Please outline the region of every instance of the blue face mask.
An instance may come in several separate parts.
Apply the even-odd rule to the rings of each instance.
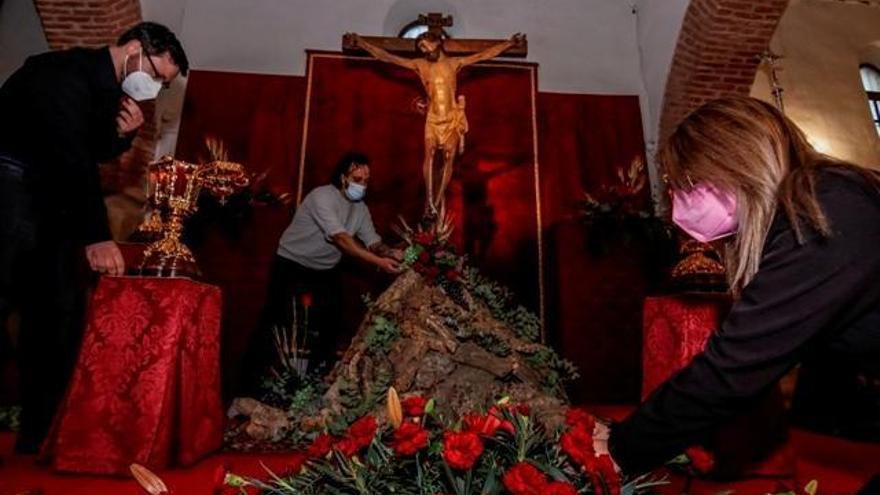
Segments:
[[[347,187],[345,191],[347,197],[352,201],[361,201],[364,197],[367,189],[364,185],[352,182],[350,182]]]

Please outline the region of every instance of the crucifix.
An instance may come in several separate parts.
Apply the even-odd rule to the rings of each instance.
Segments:
[[[469,129],[465,113],[465,97],[457,94],[457,74],[464,67],[502,55],[524,57],[528,53],[525,35],[517,34],[506,40],[454,40],[447,37],[443,28],[452,25],[452,17],[434,13],[419,17],[419,22],[427,26],[428,30],[414,39],[379,37],[363,37],[353,33],[345,34],[342,41],[343,51],[364,50],[379,60],[401,66],[414,71],[419,76],[427,96],[423,171],[426,188],[426,202],[424,218],[428,221],[437,220],[438,212],[443,210],[446,189],[451,179],[455,156],[463,152],[465,135]],[[437,154],[441,157],[443,165],[438,187],[434,187],[434,161]],[[421,55],[420,59],[395,54]]]

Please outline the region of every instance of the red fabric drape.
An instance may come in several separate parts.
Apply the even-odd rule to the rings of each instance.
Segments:
[[[76,367],[64,401],[57,414],[52,432],[44,448],[44,454],[51,457],[56,470],[79,473],[126,474],[130,463],[136,462],[158,468],[191,464],[221,446],[224,421],[220,392],[219,339],[220,293],[216,287],[181,279],[102,278],[90,303],[87,326]]]
[[[708,339],[718,328],[727,306],[716,298],[711,299],[676,296],[648,297],[644,304],[644,338],[642,352],[643,364],[642,397],[643,401],[654,389],[687,364],[703,350]]]
[[[575,400],[610,401],[637,401],[640,387],[641,304],[647,288],[643,265],[650,246],[623,248],[606,257],[587,256],[585,231],[577,216],[577,202],[585,191],[592,191],[615,178],[617,167],[627,167],[635,157],[645,157],[637,96],[588,95],[537,93],[537,121],[548,338],[581,367],[584,376],[574,389]],[[469,252],[474,263],[490,275],[511,286],[528,306],[537,307],[537,213],[535,209],[529,83],[522,69],[476,68],[461,75],[460,92],[466,96],[471,129],[465,155],[459,158],[455,181],[450,189],[450,205],[459,215],[458,242]],[[421,212],[423,188],[420,177],[424,118],[414,110],[414,100],[422,95],[419,83],[409,71],[374,61],[349,62],[324,60],[313,67],[313,103],[303,189],[326,181],[330,168],[343,150],[358,146],[373,157],[374,171],[369,201],[382,235],[401,212],[411,220]],[[269,169],[272,188],[296,192],[306,84],[304,77],[192,71],[189,78],[177,154],[184,159],[197,159],[206,133],[225,139],[234,158],[256,172]],[[224,317],[224,368],[233,380],[241,351],[256,325],[264,299],[268,262],[274,253],[280,233],[290,220],[290,212],[282,207],[254,206],[230,227],[215,219],[193,243],[206,280],[224,288],[228,309]],[[360,294],[378,291],[388,279],[357,263],[345,263],[347,278],[344,311],[354,325],[363,311]]]
[[[541,93],[539,97],[539,117],[542,206],[547,282],[547,321],[550,339],[565,357],[573,361],[581,370],[581,377],[570,390],[574,402],[634,402],[638,399],[640,384],[642,301],[647,294],[650,253],[654,246],[614,239],[591,238],[578,209],[586,191],[595,194],[605,185],[615,184],[618,169],[627,170],[631,163],[645,158],[638,98],[634,96],[588,95]],[[647,209],[651,198],[647,187],[633,206]],[[605,245],[605,253],[596,254],[589,249],[590,242]]]
[[[523,64],[481,65],[465,68],[459,76],[458,90],[465,98],[470,131],[467,135],[464,155],[456,158],[455,174],[448,195],[448,207],[456,219],[455,244],[468,250],[473,262],[488,275],[511,287],[521,300],[537,311],[538,305],[537,211],[535,193],[535,136],[533,66]],[[384,237],[394,241],[391,231],[400,214],[412,224],[423,214],[424,184],[422,170],[425,116],[418,112],[415,103],[424,94],[420,83],[412,71],[368,58],[345,57],[338,54],[310,53],[310,95],[302,194],[321,184],[326,184],[341,153],[350,149],[361,150],[371,157],[371,181],[368,202],[375,224]]]
[[[231,160],[240,162],[255,176],[266,174],[265,182],[255,187],[279,197],[296,191],[306,81],[303,77],[202,71],[192,71],[189,76],[176,153],[180,159],[196,161],[205,155],[204,138],[213,135],[227,144]],[[225,208],[219,209],[215,200],[203,200],[200,212],[188,222],[187,241],[192,247],[206,282],[222,287],[224,300],[221,350],[224,373],[224,387],[229,397],[236,387],[240,358],[256,325],[265,300],[269,268],[280,235],[291,219],[290,206],[259,201],[249,204],[234,197]]]

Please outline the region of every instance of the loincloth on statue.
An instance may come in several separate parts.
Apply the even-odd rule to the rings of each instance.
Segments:
[[[468,130],[468,122],[463,108],[457,107],[447,115],[441,116],[433,115],[429,113],[426,120],[425,134],[426,142],[432,143],[435,148],[459,147],[459,153],[463,152],[464,141],[464,137]]]

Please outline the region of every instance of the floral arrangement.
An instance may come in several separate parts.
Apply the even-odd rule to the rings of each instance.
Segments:
[[[581,409],[569,409],[564,425],[551,432],[539,426],[527,405],[518,405],[502,399],[483,413],[468,414],[454,424],[447,424],[442,416],[435,412],[434,401],[420,396],[411,396],[400,400],[393,388],[388,388],[386,417],[382,423],[376,417],[368,415],[356,420],[341,436],[319,433],[305,449],[292,453],[284,473],[269,472],[266,481],[225,472],[223,483],[244,493],[254,490],[264,494],[303,495],[323,493],[354,494],[374,494],[381,493],[474,495],[478,494],[551,495],[597,494],[610,495],[647,493],[666,481],[644,477],[628,479],[616,472],[609,456],[594,453],[592,437],[595,419]]]
[[[466,309],[470,308],[471,302],[465,291],[463,276],[465,258],[457,253],[455,247],[449,242],[453,229],[453,217],[445,213],[445,207],[440,213],[440,220],[426,227],[421,225],[416,229],[411,228],[406,222],[402,220],[402,228],[398,228],[398,233],[406,242],[408,246],[404,252],[403,269],[411,268],[421,275],[431,285],[438,286],[457,304]]]
[[[641,157],[636,157],[625,172],[622,167],[617,169],[617,182],[612,184],[604,184],[592,194],[585,192],[583,201],[581,205],[583,214],[588,221],[594,217],[606,215],[621,217],[633,217],[646,218],[650,216],[650,212],[642,209],[638,206],[643,202],[643,192],[646,185],[646,176],[645,165]]]
[[[456,252],[455,248],[447,243],[432,232],[419,232],[412,236],[412,242],[404,253],[404,263],[406,267],[410,267],[420,274],[432,285],[442,284],[446,282],[460,282],[462,277],[463,260]]]

